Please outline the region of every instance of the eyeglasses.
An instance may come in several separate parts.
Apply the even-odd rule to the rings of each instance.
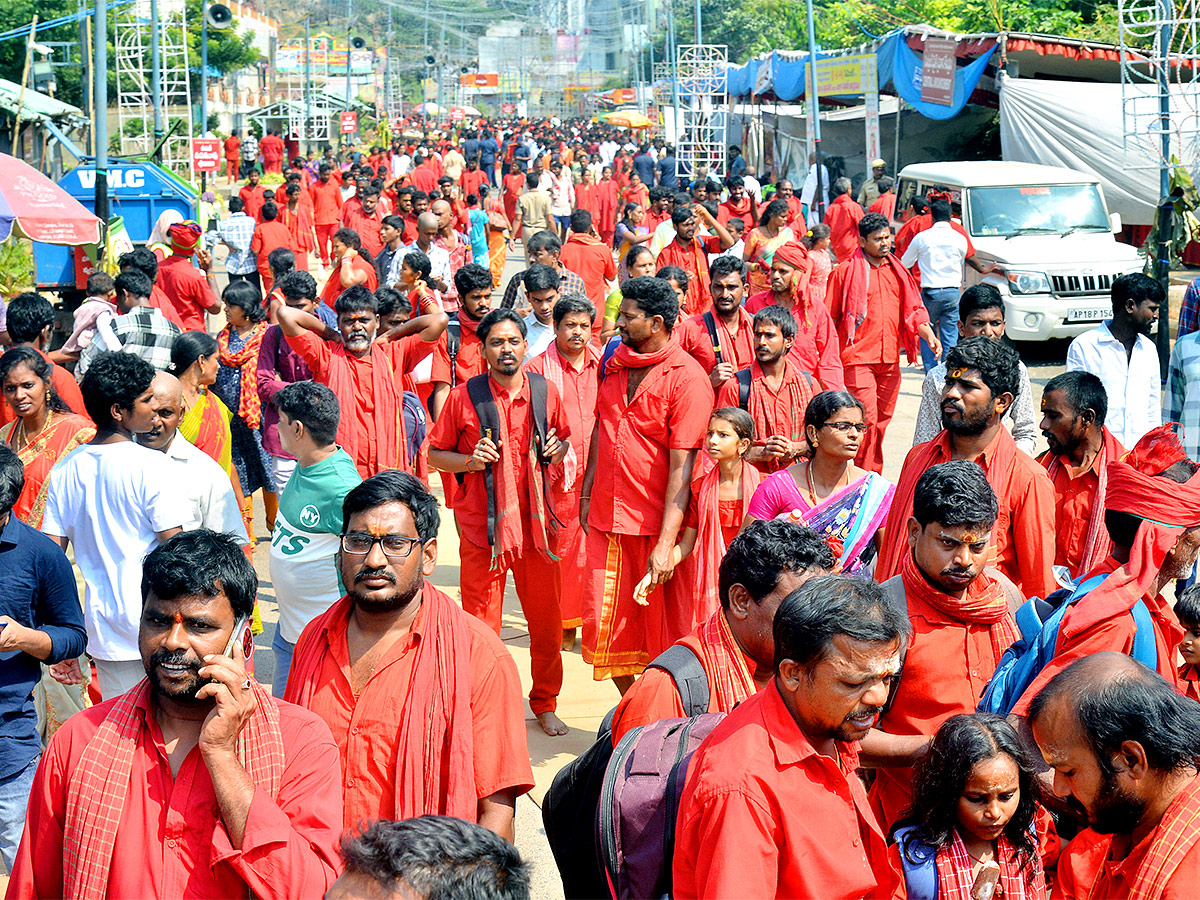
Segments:
[[[831,428],[841,433],[846,434],[853,430],[860,434],[865,434],[868,429],[867,424],[863,423],[837,422],[830,422],[822,425],[821,428]]]
[[[390,559],[404,559],[410,556],[415,547],[422,544],[421,539],[414,539],[399,535],[390,534],[377,537],[369,534],[361,533],[346,533],[341,536],[341,546],[343,551],[353,555],[364,556],[368,555],[376,543],[380,544],[385,555]]]

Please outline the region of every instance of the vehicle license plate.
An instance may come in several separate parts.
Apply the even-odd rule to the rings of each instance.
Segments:
[[[1107,307],[1072,308],[1068,310],[1067,323],[1090,322],[1099,322],[1104,320],[1112,315],[1112,311],[1111,306]]]

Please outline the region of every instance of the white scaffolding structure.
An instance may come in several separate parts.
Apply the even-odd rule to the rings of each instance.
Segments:
[[[676,145],[677,172],[682,176],[696,173],[702,166],[711,177],[724,178],[726,154],[724,145],[728,100],[724,71],[727,64],[727,47],[723,45],[692,44],[678,46],[677,67],[681,109],[677,110],[678,121]]]
[[[150,0],[139,1],[114,12],[115,48],[115,68],[117,76],[116,99],[120,153],[124,155],[152,153],[155,143],[152,93]],[[163,166],[191,178],[191,98],[184,4],[164,4],[159,16],[159,95],[164,132],[169,132],[178,119],[179,125],[162,147]]]
[[[1122,0],[1118,7],[1122,90],[1122,109],[1126,156],[1125,164],[1127,168],[1160,170],[1169,167],[1172,155],[1196,177],[1200,174],[1200,0]]]

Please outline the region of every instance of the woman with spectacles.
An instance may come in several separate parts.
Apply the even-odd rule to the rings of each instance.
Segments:
[[[853,465],[867,428],[864,404],[852,395],[842,391],[826,391],[815,395],[806,408],[805,421],[806,453],[792,465],[765,478],[753,495],[743,527],[755,519],[787,518],[810,526],[826,537],[838,558],[836,571],[849,574],[868,574],[882,536],[881,532],[896,488],[881,476]]]

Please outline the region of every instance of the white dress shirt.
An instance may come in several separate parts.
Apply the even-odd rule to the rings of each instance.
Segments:
[[[1131,449],[1145,433],[1162,424],[1161,407],[1161,380],[1158,354],[1154,342],[1146,335],[1138,335],[1132,354],[1128,354],[1123,344],[1111,334],[1109,319],[1096,328],[1082,333],[1071,342],[1066,359],[1066,371],[1079,370],[1090,372],[1102,380],[1107,394],[1108,410],[1105,425],[1125,447]]]
[[[963,279],[963,264],[966,258],[968,249],[966,238],[955,230],[948,221],[936,223],[916,236],[905,251],[901,261],[903,266],[910,269],[915,263],[919,263],[921,287],[929,289],[948,288],[960,289]]]
[[[535,313],[531,312],[524,319],[527,329],[526,339],[527,343],[526,361],[545,351],[555,339],[555,331],[552,324],[542,324],[537,318]]]
[[[233,535],[240,545],[248,544],[248,539],[243,519],[229,477],[219,464],[177,432],[165,452],[168,458],[179,464],[179,484],[190,502],[191,517],[181,525],[184,532],[201,528]]]

